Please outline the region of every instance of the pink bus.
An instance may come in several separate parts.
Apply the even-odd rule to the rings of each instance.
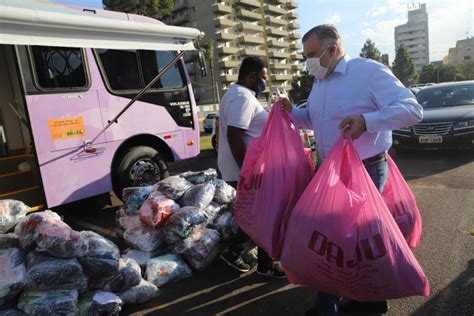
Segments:
[[[17,198],[36,208],[52,207],[113,191],[120,197],[123,187],[148,185],[168,176],[168,163],[199,154],[199,133],[198,114],[190,79],[182,57],[185,52],[196,49],[196,43],[202,35],[197,29],[168,26],[154,19],[136,15],[100,10],[93,10],[31,1],[5,0],[0,5],[0,198]],[[198,57],[198,63],[202,66],[203,59]],[[204,76],[206,67],[201,67]]]

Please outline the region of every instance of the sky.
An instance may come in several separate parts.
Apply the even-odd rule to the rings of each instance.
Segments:
[[[301,26],[300,33],[303,34],[314,26],[324,23],[332,23],[337,27],[341,35],[346,52],[353,57],[358,56],[363,45],[368,37],[374,42],[381,53],[389,53],[390,62],[395,58],[394,37],[394,27],[407,22],[407,5],[413,1],[403,0],[295,0],[299,5],[297,12],[300,17],[298,22]],[[420,3],[426,3],[429,23],[430,61],[442,60],[448,53],[449,48],[455,46],[457,40],[466,38],[467,36],[474,37],[474,0],[426,0]],[[68,3],[86,7],[102,8],[102,0],[57,0],[56,2]]]

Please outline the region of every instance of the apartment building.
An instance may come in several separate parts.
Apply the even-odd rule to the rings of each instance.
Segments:
[[[445,64],[460,64],[466,62],[474,61],[474,37],[469,37],[462,40],[458,40],[455,47],[449,49],[448,55],[444,57],[443,62]]]

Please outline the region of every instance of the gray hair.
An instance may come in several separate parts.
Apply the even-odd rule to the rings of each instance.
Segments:
[[[310,36],[315,35],[321,40],[324,46],[326,46],[334,44],[338,46],[338,47],[342,47],[341,39],[339,33],[337,29],[334,25],[330,24],[322,24],[314,27],[305,33],[302,39],[303,44]]]

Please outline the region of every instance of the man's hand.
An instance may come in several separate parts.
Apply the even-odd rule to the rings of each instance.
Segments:
[[[284,111],[288,111],[286,112],[291,113],[293,108],[291,103],[288,99],[288,98],[283,97],[278,100],[279,101],[281,105],[281,109]]]
[[[361,115],[357,116],[349,116],[345,118],[340,122],[339,127],[340,129],[349,130],[349,132],[351,136],[354,140],[359,138],[366,130],[366,126],[364,117]]]

